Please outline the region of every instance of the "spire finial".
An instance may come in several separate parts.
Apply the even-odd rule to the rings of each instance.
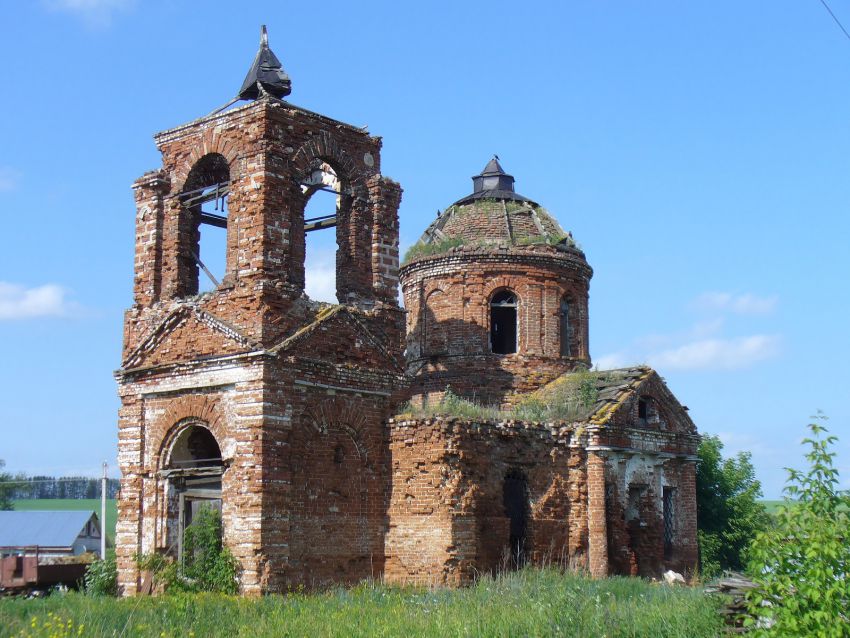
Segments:
[[[283,69],[281,63],[268,46],[268,37],[266,25],[261,26],[260,48],[238,94],[238,98],[246,100],[257,99],[262,93],[260,89],[279,99],[291,94],[291,83],[290,79]]]

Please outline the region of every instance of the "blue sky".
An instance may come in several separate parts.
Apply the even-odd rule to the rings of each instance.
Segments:
[[[850,338],[850,220],[850,44],[818,1],[541,2],[180,2],[160,0],[35,0],[0,3],[0,141],[0,455],[14,471],[97,474],[102,459],[115,466],[117,397],[112,371],[120,364],[122,311],[131,303],[134,210],[130,185],[141,174],[160,165],[151,135],[210,112],[234,96],[257,49],[259,24],[268,24],[271,45],[293,81],[292,103],[368,128],[384,138],[383,172],[403,184],[401,248],[411,245],[439,209],[471,191],[471,179],[496,152],[520,191],[546,206],[577,239],[595,270],[591,286],[591,355],[601,365],[649,363],[657,367],[704,433],[721,434],[728,452],[751,450],[767,498],[780,495],[785,466],[801,466],[803,428],[816,409],[824,410],[839,441],[843,485],[850,488]],[[328,245],[310,245],[311,288],[319,297],[328,289]],[[850,0],[831,0],[836,15],[850,26]]]

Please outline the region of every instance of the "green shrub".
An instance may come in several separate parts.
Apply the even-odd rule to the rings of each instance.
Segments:
[[[747,552],[750,544],[758,532],[766,528],[771,520],[765,508],[758,500],[762,494],[760,482],[755,478],[755,472],[749,452],[740,452],[734,457],[722,459],[723,444],[718,437],[705,435],[702,439],[698,449],[699,462],[696,475],[698,535],[700,551],[700,570],[704,577],[714,577],[724,570],[743,570],[747,562]]]
[[[85,592],[90,595],[103,596],[117,596],[117,566],[115,552],[110,550],[104,559],[94,561],[87,568],[83,581]]]
[[[222,545],[222,524],[220,512],[209,508],[201,508],[190,525],[184,530],[183,547],[183,561],[180,565],[170,557],[159,554],[147,554],[136,557],[138,567],[142,570],[151,572],[156,587],[167,592],[215,592],[227,594],[238,594],[238,564],[231,551]]]
[[[747,622],[756,628],[755,636],[807,636],[833,638],[850,636],[850,498],[847,493],[838,490],[839,474],[833,463],[836,436],[828,436],[825,426],[815,422],[808,425],[811,435],[802,442],[810,448],[805,457],[809,465],[807,471],[788,469],[788,479],[785,494],[789,500],[777,512],[774,527],[758,534],[751,548],[751,572],[758,586],[748,597],[749,612],[753,616]]]
[[[202,508],[184,534],[184,560],[182,568],[182,577],[194,585],[195,590],[236,594],[238,590],[237,571],[237,563],[229,550],[222,545],[222,524],[220,512],[209,508]]]

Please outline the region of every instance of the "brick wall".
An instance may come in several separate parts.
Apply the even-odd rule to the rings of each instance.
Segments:
[[[510,552],[510,522],[504,498],[505,481],[508,474],[522,476],[527,485],[527,536],[524,548],[525,560],[534,565],[582,566],[586,553],[586,476],[583,447],[572,445],[572,429],[565,427],[528,426],[521,423],[477,423],[454,418],[436,418],[390,422],[390,445],[392,488],[389,504],[385,578],[396,583],[461,584],[470,582],[476,574],[514,569]]]
[[[218,443],[224,464],[221,487],[224,540],[239,561],[242,592],[280,591],[298,584],[314,586],[380,575],[383,565],[388,480],[384,423],[405,398],[406,382],[402,374],[403,312],[397,305],[399,185],[380,174],[380,139],[358,128],[267,98],[158,134],[155,139],[164,161],[161,169],[144,175],[134,185],[137,209],[134,303],[125,316],[123,365],[117,374],[122,405],[119,416],[119,460],[123,476],[117,537],[120,586],[126,594],[136,593],[141,579],[132,556],[151,552],[175,554],[180,481],[169,476],[170,445],[185,427],[206,427]],[[304,297],[304,199],[300,184],[321,165],[329,165],[340,179],[340,207],[337,213],[337,294],[348,310],[345,315]],[[183,192],[229,179],[225,276],[216,290],[198,296],[198,267],[192,252],[197,249],[200,208],[184,205]]]
[[[407,351],[408,369],[414,377],[412,395],[414,401],[438,400],[448,385],[457,393],[484,404],[509,404],[515,394],[534,390],[578,365],[590,365],[587,310],[590,270],[580,252],[564,252],[546,245],[520,248],[459,248],[444,255],[424,257],[405,265],[401,271],[402,289],[408,314],[407,329]],[[516,354],[492,354],[490,344],[490,301],[494,293],[503,289],[512,290],[518,297],[517,319],[518,345]],[[569,356],[561,356],[561,301],[564,297],[570,300],[570,333]]]

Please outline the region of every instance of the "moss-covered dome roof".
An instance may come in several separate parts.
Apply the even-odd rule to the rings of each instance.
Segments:
[[[574,247],[573,239],[541,205],[514,192],[514,178],[504,172],[495,156],[481,174],[473,177],[474,192],[456,202],[440,213],[437,218],[426,230],[407,255],[405,261],[427,254],[438,254],[460,246],[524,247],[538,245]]]

